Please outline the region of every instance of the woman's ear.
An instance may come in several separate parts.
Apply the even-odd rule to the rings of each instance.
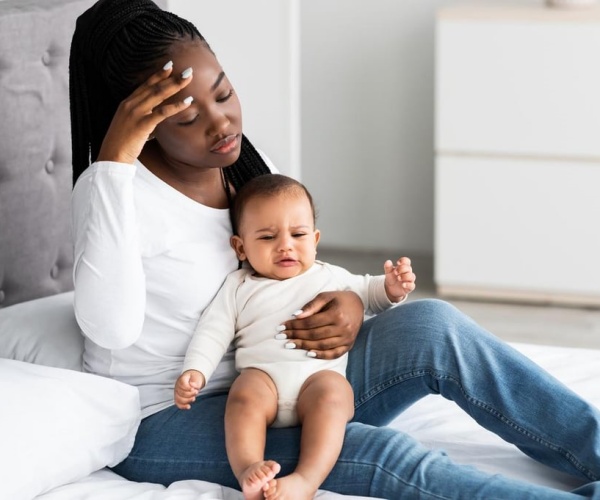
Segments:
[[[246,259],[246,255],[244,251],[244,248],[242,239],[237,235],[233,235],[230,239],[230,244],[236,253],[238,260],[243,261],[247,260]]]

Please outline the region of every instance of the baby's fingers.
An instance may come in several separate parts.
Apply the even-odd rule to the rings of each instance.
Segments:
[[[391,260],[387,260],[384,264],[385,280],[388,293],[392,296],[404,296],[415,290],[416,286],[415,285],[416,277],[412,270],[411,262],[408,257],[400,257],[394,265]]]
[[[397,262],[394,270],[396,275],[403,281],[414,281],[415,277],[412,268],[410,259],[406,257],[401,257]]]
[[[191,403],[193,403],[198,392],[197,390],[190,390],[179,387],[176,385],[175,389],[174,400],[177,407],[181,409],[188,409],[191,407]]]
[[[387,274],[392,273],[394,270],[394,266],[391,260],[390,261],[389,259],[384,262],[384,273]]]
[[[191,403],[195,402],[195,398],[184,398],[176,395],[175,400],[175,405],[180,409],[185,410],[189,410],[191,407]]]

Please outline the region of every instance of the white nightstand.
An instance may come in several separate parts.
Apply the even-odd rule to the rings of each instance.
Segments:
[[[565,10],[531,6],[487,6],[452,6],[438,12],[436,34],[436,176],[435,215],[435,281],[440,295],[565,303],[600,306],[600,8]]]

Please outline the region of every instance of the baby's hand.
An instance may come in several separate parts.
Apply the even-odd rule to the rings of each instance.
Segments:
[[[416,288],[415,284],[416,276],[412,271],[411,262],[408,257],[401,257],[394,266],[391,260],[387,260],[384,264],[385,280],[385,291],[390,301],[395,302],[400,302],[411,292]]]
[[[179,376],[174,389],[174,399],[176,406],[180,409],[190,409],[191,406],[200,390],[204,387],[205,381],[204,375],[200,372],[195,370],[188,370]]]

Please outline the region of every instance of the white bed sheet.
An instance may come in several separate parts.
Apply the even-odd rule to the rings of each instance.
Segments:
[[[513,446],[480,427],[454,404],[438,396],[429,396],[420,401],[396,419],[391,425],[410,434],[428,447],[443,449],[457,462],[475,465],[483,470],[565,490],[572,489],[580,485],[580,481],[538,464],[523,454]],[[156,484],[128,482],[105,468],[75,483],[62,486],[38,497],[37,500],[192,500],[206,500],[211,499],[238,500],[242,498],[239,492],[210,483],[199,481],[180,481],[166,488]],[[600,350],[595,350],[519,344],[512,344],[518,349],[552,373],[571,388],[596,406],[600,406]],[[339,495],[321,490],[317,497],[321,500],[346,500],[364,498]]]
[[[241,492],[209,482],[194,480],[179,481],[167,487],[150,483],[136,483],[126,480],[107,469],[102,469],[79,481],[59,487],[35,498],[38,500],[243,500]],[[320,490],[315,498],[319,500],[371,500],[364,497],[339,495],[335,493]]]

